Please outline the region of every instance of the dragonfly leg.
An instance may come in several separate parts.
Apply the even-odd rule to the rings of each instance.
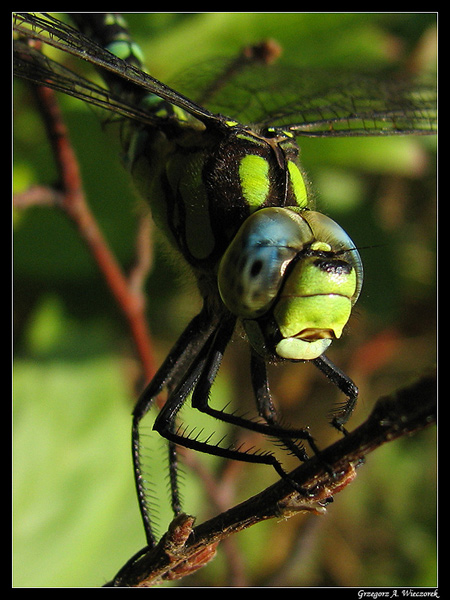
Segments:
[[[260,433],[277,439],[294,438],[307,440],[314,447],[314,442],[311,437],[310,433],[305,429],[286,429],[278,425],[274,413],[267,420],[264,411],[260,411],[260,415],[266,420],[266,423],[262,423],[241,417],[234,414],[215,409],[209,405],[210,391],[220,366],[225,349],[233,332],[234,320],[221,325],[216,334],[208,356],[202,376],[195,388],[192,398],[192,406],[205,413],[219,420]]]
[[[171,504],[172,510],[175,516],[179,515],[182,511],[181,501],[180,496],[178,484],[178,456],[176,444],[169,441],[168,444],[169,472],[169,476],[171,495]]]
[[[173,443],[193,450],[228,459],[237,460],[252,463],[265,464],[273,467],[280,477],[290,482],[293,488],[304,494],[306,491],[292,480],[272,453],[268,452],[260,453],[249,453],[230,447],[222,447],[208,443],[208,440],[202,441],[195,437],[190,437],[183,431],[179,429],[175,430],[173,425],[177,413],[186,400],[196,379],[200,377],[205,366],[205,361],[199,361],[191,373],[190,377],[185,379],[173,395],[169,398],[155,421],[154,428],[161,435]]]
[[[192,399],[192,406],[220,420],[278,438],[279,431],[283,431],[285,436],[292,433],[292,437],[298,437],[299,432],[284,431],[281,428],[254,422],[209,407],[208,402],[209,391],[219,368],[223,352],[230,338],[234,324],[234,319],[225,325],[221,325],[213,341],[208,341],[199,353],[191,367],[189,372],[180,382],[177,388],[169,397],[155,420],[153,428],[172,443],[197,451],[229,459],[272,466],[281,477],[290,482],[293,488],[300,492],[304,493],[303,489],[294,482],[284,470],[281,464],[271,452],[249,453],[233,447],[222,447],[217,444],[208,443],[210,438],[203,441],[187,433],[179,427],[175,429],[174,425],[177,414],[187,399],[192,389],[195,388]]]
[[[266,363],[257,353],[252,350],[251,359],[251,371],[252,383],[259,413],[261,417],[265,419],[268,424],[272,426],[276,426],[280,429],[277,412],[275,408],[269,386]],[[288,450],[302,461],[308,460],[308,456],[304,447],[293,440],[291,435],[284,437],[280,435],[279,439],[283,442],[283,444]],[[305,429],[301,438],[307,440],[314,453],[318,454],[318,449],[315,444],[313,439],[309,432]],[[290,432],[287,428],[285,431]]]
[[[189,324],[152,380],[144,390],[137,402],[133,411],[132,434],[132,452],[135,482],[140,510],[144,525],[148,545],[153,546],[156,542],[152,528],[148,505],[146,499],[147,495],[141,461],[141,447],[139,427],[141,421],[151,408],[157,396],[166,388],[173,389],[177,386],[205,343],[215,330],[216,324],[210,317],[207,310],[203,309]],[[177,473],[176,450],[173,445],[169,444],[169,463],[172,505],[174,511],[177,515],[180,508],[177,480]]]
[[[316,367],[321,371],[347,396],[347,400],[334,415],[330,424],[345,435],[346,431],[344,426],[350,417],[355,407],[358,396],[358,388],[351,379],[324,355],[313,360]]]

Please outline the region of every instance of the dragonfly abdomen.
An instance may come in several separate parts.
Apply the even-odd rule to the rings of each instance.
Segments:
[[[74,13],[70,17],[80,30],[114,55],[141,71],[146,72],[143,55],[139,45],[133,40],[128,31],[126,22],[121,15],[113,13]],[[188,120],[188,115],[181,109],[170,104],[157,95],[144,90],[129,82],[126,79],[102,70],[102,76],[109,88],[120,95],[133,98],[137,104],[162,120],[174,115],[181,120]]]

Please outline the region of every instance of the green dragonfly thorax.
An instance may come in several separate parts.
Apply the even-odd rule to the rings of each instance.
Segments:
[[[273,206],[305,209],[308,204],[306,188],[298,161],[298,146],[289,138],[265,137],[238,125],[225,125],[205,131],[199,131],[181,124],[177,127],[174,122],[173,127],[166,127],[164,131],[146,127],[139,128],[130,139],[126,148],[128,166],[140,193],[149,203],[158,226],[196,272],[207,272],[216,277],[219,262],[240,227],[251,214],[260,209]]]

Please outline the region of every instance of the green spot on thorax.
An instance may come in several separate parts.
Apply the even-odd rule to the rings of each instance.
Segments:
[[[307,192],[304,180],[302,175],[297,165],[293,161],[289,160],[287,164],[288,164],[288,169],[293,192],[295,197],[296,203],[299,207],[303,208],[307,208]]]
[[[241,159],[239,166],[239,174],[241,187],[243,196],[250,208],[251,212],[262,206],[268,196],[270,183],[269,178],[269,165],[265,158],[256,155],[248,154]]]

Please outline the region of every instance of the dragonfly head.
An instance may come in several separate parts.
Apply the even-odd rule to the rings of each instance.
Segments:
[[[244,222],[223,257],[218,271],[218,285],[223,302],[230,311],[242,319],[250,342],[256,351],[266,357],[296,360],[311,360],[321,355],[333,340],[340,337],[361,289],[363,273],[361,259],[350,238],[339,225],[321,213],[307,210],[297,211],[285,208],[265,208],[256,212]]]

